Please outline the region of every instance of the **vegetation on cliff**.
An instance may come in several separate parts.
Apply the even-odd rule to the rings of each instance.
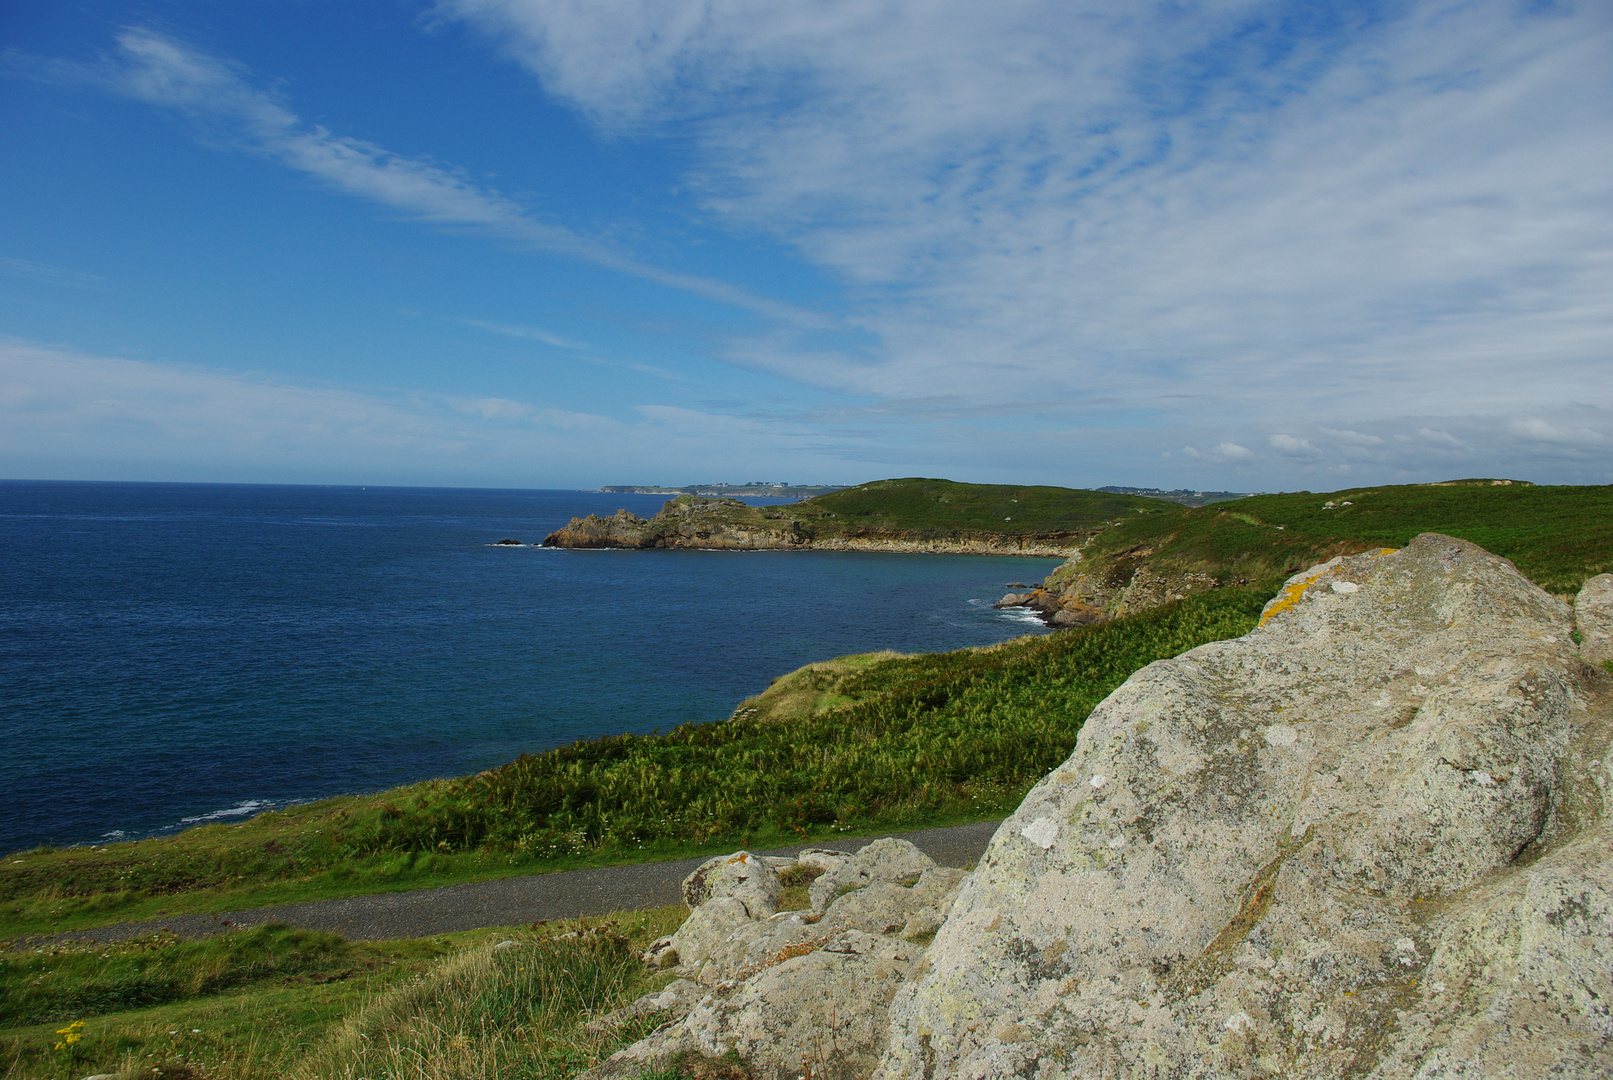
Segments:
[[[1174,504],[1146,497],[1045,486],[976,485],[938,479],[906,478],[872,482],[793,504],[752,507],[738,500],[681,495],[671,500],[652,518],[644,519],[622,512],[610,518],[580,517],[545,540],[545,546],[582,547],[796,547],[861,542],[898,542],[1048,540],[1069,548],[1120,517],[1140,513],[1160,513],[1175,509]]]
[[[1380,547],[1402,547],[1420,532],[1436,531],[1468,540],[1514,562],[1528,578],[1557,595],[1573,594],[1587,578],[1613,567],[1613,486],[1539,486],[1482,479],[1439,484],[1368,487],[1321,494],[1306,492],[1252,496],[1228,505],[1170,509],[1169,513],[1127,516],[1095,537],[1080,554],[1048,578],[1051,589],[1067,589],[1079,582],[1092,593],[1123,588],[1143,566],[1158,576],[1196,575],[1219,584],[1281,577],[1334,556]]]
[[[906,478],[878,481],[821,496],[792,509],[811,508],[821,515],[812,527],[813,535],[821,537],[851,536],[863,531],[900,532],[929,536],[961,531],[991,533],[1008,536],[1092,532],[1128,515],[1169,512],[1173,504],[1149,497],[1057,487],[966,484],[942,479]]]

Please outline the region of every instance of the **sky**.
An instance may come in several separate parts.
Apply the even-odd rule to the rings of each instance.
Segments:
[[[0,7],[0,478],[579,487],[629,483],[850,483],[910,474],[985,482],[1278,491],[1492,476],[1552,483],[1613,483],[1613,4],[1503,0],[1062,2],[626,0],[13,0]]]

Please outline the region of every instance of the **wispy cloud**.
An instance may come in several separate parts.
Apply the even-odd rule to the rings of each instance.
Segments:
[[[582,351],[589,349],[586,344],[571,341],[540,328],[491,322],[472,318],[458,318],[454,320],[462,325],[485,330],[505,336],[538,341],[563,350]]]
[[[1228,441],[1223,441],[1213,446],[1207,451],[1202,451],[1191,445],[1183,446],[1183,453],[1189,458],[1207,460],[1215,464],[1242,463],[1253,461],[1257,456],[1247,447]]]
[[[869,347],[851,351],[783,337],[731,342],[730,359],[853,394],[932,401],[1037,400],[1089,417],[1098,399],[1164,420],[1216,413],[1234,422],[1272,414],[1318,417],[1506,413],[1526,402],[1613,401],[1604,366],[1613,338],[1613,90],[1613,16],[1604,4],[1522,6],[1506,0],[1329,6],[1268,0],[1215,4],[928,0],[757,5],[731,0],[442,0],[439,10],[472,23],[603,128],[627,137],[669,128],[696,133],[702,154],[690,179],[716,220],[786,241],[845,284]]]
[[[1384,441],[1383,437],[1350,429],[1332,428],[1322,428],[1321,430],[1341,445],[1361,447],[1374,447],[1383,445]]]
[[[823,317],[720,280],[670,271],[644,262],[606,242],[539,218],[521,205],[453,168],[395,153],[373,142],[337,133],[302,119],[281,95],[255,85],[251,73],[241,65],[191,47],[171,37],[143,28],[128,28],[117,36],[117,57],[99,65],[10,57],[12,70],[58,81],[92,84],[185,116],[211,139],[265,156],[359,198],[364,198],[426,224],[474,232],[537,249],[559,253],[764,316],[807,325],[822,324]]]
[[[462,325],[484,330],[508,337],[537,341],[550,346],[579,354],[578,359],[588,363],[634,371],[668,381],[687,382],[687,378],[665,368],[650,364],[614,360],[594,354],[588,344],[571,341],[541,328],[492,322],[470,318],[457,318],[452,320]]]
[[[1516,420],[1508,425],[1509,432],[1516,436],[1537,442],[1576,447],[1599,447],[1607,444],[1609,440],[1603,433],[1588,428],[1558,426],[1535,416]]]
[[[13,257],[0,258],[0,269],[11,275],[51,284],[82,288],[98,285],[106,280],[103,276]]]
[[[1269,443],[1273,449],[1288,457],[1300,459],[1312,459],[1319,456],[1320,452],[1310,440],[1293,436],[1285,433],[1274,433],[1269,438]]]

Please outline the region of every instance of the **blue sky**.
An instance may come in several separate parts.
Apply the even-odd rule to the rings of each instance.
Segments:
[[[1274,490],[1501,475],[1546,482],[1613,483],[1613,8],[1603,3],[871,3],[638,0],[329,0],[115,3],[15,0],[0,22],[0,477],[449,484],[544,487],[697,480],[847,482],[914,473],[970,480]]]

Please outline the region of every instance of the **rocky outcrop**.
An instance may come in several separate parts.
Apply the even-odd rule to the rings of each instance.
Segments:
[[[1575,600],[1576,628],[1581,638],[1581,656],[1591,663],[1605,665],[1613,661],[1613,575],[1604,573],[1591,578],[1584,585]]]
[[[1613,838],[1607,817],[1613,790],[1613,679],[1575,656],[1572,613],[1500,560],[1463,541],[1425,534],[1403,550],[1337,558],[1292,579],[1245,638],[1205,646],[1139,671],[1090,715],[1068,760],[1039,784],[997,834],[926,954],[893,1000],[880,1077],[1372,1077],[1589,1076],[1613,1073]]]
[[[1084,568],[1079,550],[1040,587],[1022,594],[1007,593],[994,607],[1025,607],[1036,611],[1047,624],[1056,627],[1084,625],[1139,612],[1223,586],[1248,583],[1239,579],[1226,580],[1209,573],[1154,568],[1145,561],[1154,551],[1143,547],[1105,561],[1101,567]]]
[[[924,942],[942,921],[965,873],[937,865],[910,843],[886,837],[853,854],[818,849],[803,853],[795,864],[774,868],[745,851],[708,861],[685,881],[685,895],[699,901],[680,931],[650,950],[653,964],[675,956],[681,979],[594,1024],[603,1029],[647,1016],[664,1016],[666,1022],[649,1036],[619,1052],[585,1075],[590,1078],[633,1077],[671,1066],[686,1055],[710,1059],[736,1052],[756,1080],[793,1080],[805,1074],[821,1080],[867,1076],[885,1043],[886,1006],[924,952]],[[769,912],[756,898],[769,892],[768,877],[776,870],[820,869],[810,912]]]
[[[547,536],[541,546],[591,549],[604,548],[650,548],[658,546],[659,535],[650,530],[649,519],[639,517],[624,509],[620,509],[608,518],[592,514],[585,517],[571,519],[567,526]]]
[[[809,505],[752,507],[737,499],[682,495],[667,502],[653,518],[641,518],[623,509],[606,519],[595,515],[573,519],[565,527],[549,535],[541,546],[569,548],[674,548],[724,550],[822,550],[909,553],[956,553],[1029,556],[1066,556],[1091,534],[1072,532],[1021,534],[948,530],[907,531],[851,525]]]

